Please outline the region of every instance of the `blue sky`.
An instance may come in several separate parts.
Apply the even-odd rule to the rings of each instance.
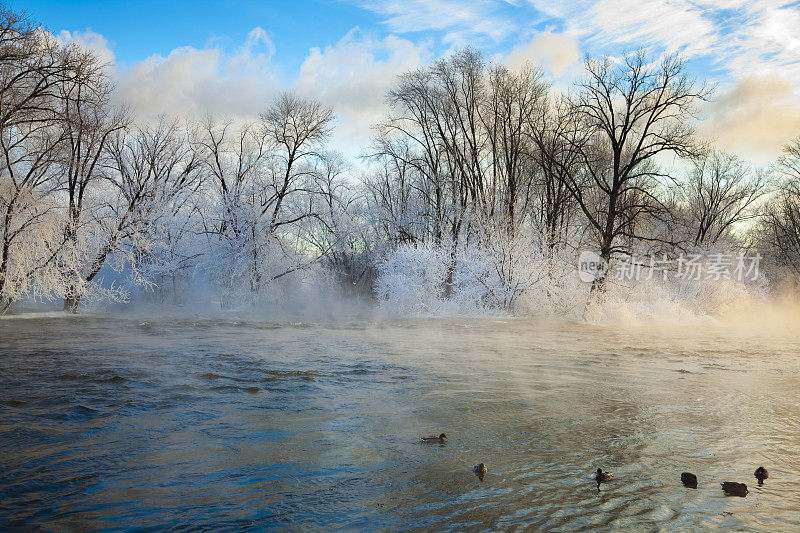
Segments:
[[[93,30],[106,38],[118,61],[129,64],[155,54],[166,56],[173,49],[185,46],[200,48],[215,46],[226,48],[237,47],[254,27],[264,28],[281,54],[281,59],[289,69],[298,67],[311,46],[319,46],[335,42],[355,25],[371,26],[376,22],[370,13],[351,4],[326,0],[289,2],[230,1],[114,0],[71,1],[67,0],[24,0],[10,2],[11,7],[24,10],[34,19],[56,33],[62,30],[77,31]]]
[[[427,63],[466,44],[482,50],[489,59],[517,67],[526,61],[542,64],[556,87],[566,87],[581,71],[581,61],[586,54],[597,56],[645,47],[655,53],[678,51],[687,56],[689,69],[695,76],[718,85],[715,102],[707,105],[704,132],[725,148],[749,157],[773,157],[785,142],[800,134],[800,2],[725,0],[580,0],[560,3],[543,0],[307,0],[293,2],[221,1],[123,1],[11,0],[10,8],[24,11],[64,41],[74,41],[95,49],[113,64],[120,98],[142,115],[213,112],[234,117],[255,116],[277,89],[291,89],[334,106],[340,121],[338,142],[351,148],[368,141],[369,127],[383,114],[383,95],[398,73]]]

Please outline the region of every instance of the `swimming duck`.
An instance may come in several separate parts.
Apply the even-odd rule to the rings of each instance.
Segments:
[[[611,481],[613,478],[613,474],[609,472],[603,472],[601,468],[598,468],[594,478],[597,483],[598,490],[599,492],[601,483]]]
[[[762,485],[764,480],[768,478],[769,474],[767,470],[762,466],[759,466],[754,473],[754,475],[757,479],[759,485]]]
[[[473,471],[482,482],[484,478],[484,477],[487,472],[487,469],[485,464],[483,463],[479,463],[473,467]]]
[[[691,488],[697,488],[698,484],[697,476],[693,474],[688,472],[681,473],[681,480],[684,485]]]
[[[732,482],[722,482],[721,485],[722,489],[727,495],[743,497],[746,497],[747,493],[749,492],[746,484],[742,483]]]
[[[445,433],[441,433],[438,437],[436,436],[421,437],[421,442],[430,443],[436,443],[443,444],[446,439],[448,439],[448,438]]]

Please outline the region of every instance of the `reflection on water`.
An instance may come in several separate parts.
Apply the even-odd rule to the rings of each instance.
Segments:
[[[508,529],[516,526],[566,530],[599,526],[683,529],[705,527],[783,530],[800,527],[800,333],[759,336],[705,327],[663,329],[538,323],[522,320],[439,320],[326,324],[286,324],[236,320],[136,320],[78,317],[1,320],[0,334],[0,531],[16,526],[63,530],[129,527],[243,529]],[[719,481],[744,481],[751,490],[746,498],[724,497]],[[421,444],[418,437],[443,432],[449,437],[444,446]],[[615,474],[598,492],[593,476],[598,466]],[[688,470],[700,478],[697,490],[684,488],[679,476]],[[752,473],[762,463],[771,477],[759,488]],[[472,468],[482,462],[489,469],[482,481]]]

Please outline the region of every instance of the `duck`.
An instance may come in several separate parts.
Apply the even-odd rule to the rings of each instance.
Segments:
[[[698,485],[698,481],[697,476],[691,473],[687,472],[683,472],[681,475],[681,480],[684,485],[688,487],[696,489]]]
[[[430,443],[434,443],[443,444],[448,438],[445,433],[441,433],[438,437],[436,436],[421,437],[421,442]]]
[[[762,466],[759,466],[754,473],[754,475],[757,479],[759,485],[762,485],[764,480],[768,478],[769,474],[767,470]]]
[[[613,474],[609,472],[603,472],[601,468],[598,468],[594,478],[597,483],[598,490],[599,492],[601,483],[608,482],[613,479]]]
[[[746,484],[742,483],[734,482],[722,482],[721,485],[723,491],[728,495],[733,496],[746,497],[749,491]]]
[[[473,467],[473,471],[482,482],[484,477],[487,472],[487,468],[485,464],[483,463],[479,463]]]

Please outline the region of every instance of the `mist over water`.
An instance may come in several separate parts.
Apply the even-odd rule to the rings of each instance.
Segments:
[[[792,320],[765,328],[732,312],[724,319],[595,323],[503,318],[398,319],[362,314],[303,321],[232,312],[223,314],[68,316],[0,319],[0,528],[91,529],[99,528],[330,529],[470,529],[526,527],[569,530],[598,526],[681,529],[706,527],[784,530],[800,527],[800,360],[800,331]],[[746,498],[724,497],[720,481],[744,481],[751,490]],[[598,491],[590,476],[598,466],[615,474],[615,480]],[[445,446],[419,444],[418,437],[444,431],[450,436]],[[699,476],[698,490],[683,488],[679,479],[684,470]],[[772,475],[760,488],[752,473],[762,463]],[[470,470],[481,461],[489,468],[482,483]]]

